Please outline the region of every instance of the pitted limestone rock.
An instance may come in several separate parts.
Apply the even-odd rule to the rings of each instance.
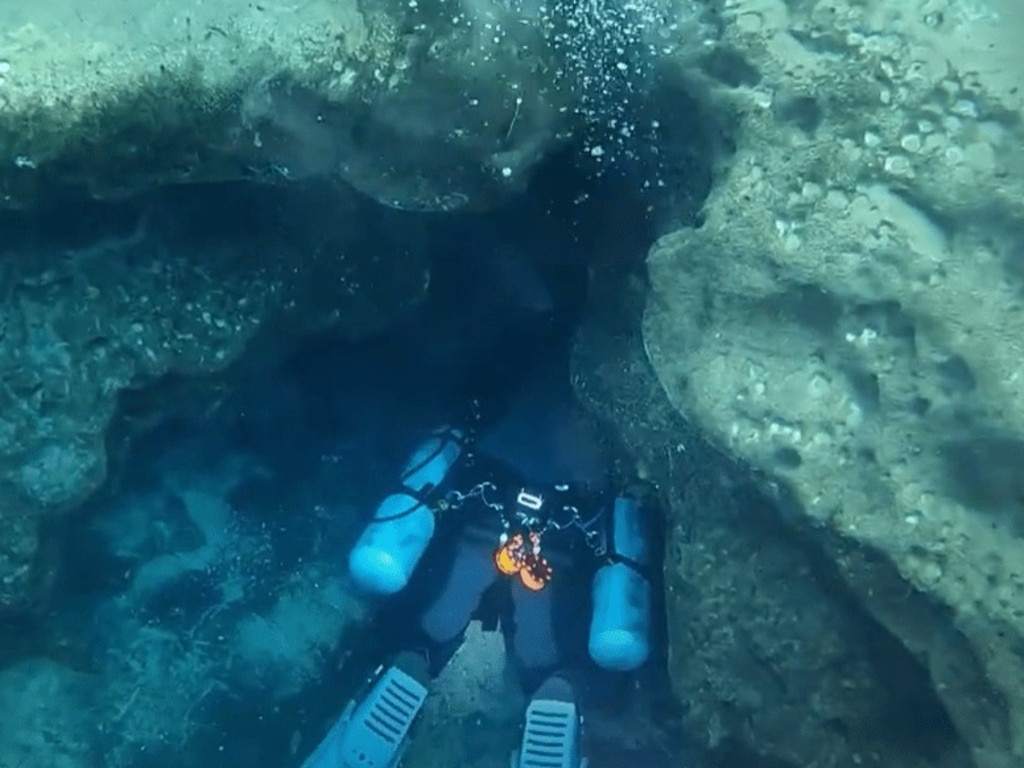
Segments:
[[[534,164],[561,141],[572,120],[567,82],[541,27],[522,23],[521,14],[501,1],[464,3],[459,0],[392,1],[369,4],[315,0],[303,3],[228,1],[131,0],[82,8],[66,0],[43,5],[15,0],[0,10],[0,207],[36,207],[55,189],[85,191],[109,199],[162,184],[255,178],[278,182],[310,176],[341,178],[377,200],[401,208],[440,210],[493,206],[523,187]]]
[[[1024,222],[1024,147],[1021,134],[1023,58],[1010,37],[1024,20],[1019,4],[1008,2],[947,3],[940,0],[907,7],[881,2],[800,4],[738,0],[726,4],[725,40],[732,67],[706,66],[713,100],[737,119],[737,151],[708,202],[704,226],[665,237],[650,253],[651,292],[643,328],[647,351],[671,400],[726,447],[791,490],[792,523],[823,545],[866,608],[927,664],[937,692],[980,768],[1007,768],[1024,760],[1024,699],[1015,681],[1024,677],[1024,522],[1024,486],[1017,471],[1024,453],[1024,313],[1020,300]],[[917,593],[942,611],[898,610]]]
[[[644,352],[638,329],[609,333],[607,318],[584,329],[573,356],[577,389],[583,399],[615,425],[637,463],[636,471],[657,484],[667,508],[665,579],[670,669],[676,694],[684,705],[683,724],[687,738],[710,751],[718,762],[747,765],[898,766],[922,768],[964,765],[966,752],[933,689],[925,667],[859,605],[815,543],[788,530],[773,501],[755,485],[745,466],[711,446],[668,400]],[[904,585],[905,609],[923,613]]]
[[[108,433],[121,395],[149,390],[153,402],[120,420],[160,417],[160,391],[172,391],[183,399],[184,382],[196,381],[192,401],[210,406],[216,380],[198,384],[198,379],[223,372],[249,352],[254,358],[287,354],[296,339],[310,332],[331,329],[353,337],[381,328],[394,313],[419,300],[425,287],[425,268],[415,253],[399,248],[388,250],[380,238],[370,250],[351,239],[356,220],[363,235],[371,225],[361,202],[314,192],[327,211],[313,208],[292,226],[281,218],[246,209],[244,200],[234,201],[242,217],[258,221],[245,231],[211,232],[212,222],[194,218],[170,199],[154,198],[154,207],[136,231],[120,237],[89,236],[84,242],[58,244],[36,236],[12,237],[19,227],[6,220],[7,247],[3,253],[5,294],[0,299],[0,612],[29,609],[45,596],[51,565],[38,549],[39,521],[74,507],[99,486],[107,474],[107,447],[119,447]],[[204,209],[212,219],[225,214],[209,203]],[[290,203],[274,200],[272,210]],[[110,211],[93,212],[99,220]],[[231,196],[217,190],[218,200]]]

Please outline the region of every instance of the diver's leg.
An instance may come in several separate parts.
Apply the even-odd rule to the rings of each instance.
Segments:
[[[534,768],[538,766],[548,766],[560,768],[586,768],[587,762],[582,755],[582,725],[575,687],[568,677],[558,674],[547,678],[534,693],[527,708],[521,744],[511,763],[516,768]]]
[[[437,596],[421,615],[420,624],[423,633],[431,646],[428,650],[431,662],[431,672],[436,675],[457,647],[469,622],[480,603],[484,593],[495,581],[497,574],[493,561],[494,541],[469,534],[461,536],[455,543],[451,555],[453,559],[444,585]]]
[[[529,695],[558,667],[561,657],[556,630],[556,619],[555,612],[558,595],[558,585],[552,583],[537,591],[531,591],[517,579],[511,582],[513,610],[513,626],[511,630],[511,651],[523,691]]]
[[[580,634],[582,625],[579,621],[585,602],[571,573],[559,568],[560,575],[536,592],[515,580],[512,585],[514,620],[511,639],[512,653],[522,688],[531,698],[527,709],[521,746],[513,762],[514,768],[530,768],[540,764],[562,768],[585,768],[587,762],[582,756],[582,719],[580,713],[580,699],[583,689],[582,671],[570,660],[585,657],[585,635]]]

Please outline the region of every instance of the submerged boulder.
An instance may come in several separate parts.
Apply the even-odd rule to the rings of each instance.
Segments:
[[[751,477],[750,468],[706,440],[698,426],[680,414],[668,400],[643,348],[634,317],[610,323],[607,317],[590,324],[581,335],[574,356],[575,384],[583,400],[618,430],[642,475],[657,483],[667,510],[664,569],[668,640],[668,670],[682,707],[685,736],[710,755],[711,764],[762,766],[900,766],[906,768],[967,765],[967,754],[922,664],[866,610],[843,581],[830,557],[810,538],[796,535],[779,513],[776,501]],[[639,313],[644,290],[638,283],[632,293]]]
[[[447,0],[359,2],[258,3],[236,0],[185,7],[172,1],[131,0],[65,14],[26,2],[7,2],[0,14],[0,207],[34,207],[54,189],[112,199],[158,185],[257,178],[273,182],[316,175],[340,178],[383,203],[401,208],[436,210],[491,207],[522,188],[534,164],[562,140],[574,113],[566,107],[571,89],[545,34],[546,24],[524,23],[523,12],[502,2]]]
[[[891,3],[729,3],[723,10],[723,39],[703,60],[699,88],[734,127],[735,154],[720,173],[701,224],[662,237],[648,257],[650,288],[643,321],[643,343],[664,394],[719,448],[753,468],[784,525],[826,558],[855,602],[927,672],[927,682],[967,751],[942,750],[927,764],[1008,768],[1024,761],[1024,483],[1024,305],[1021,301],[1024,230],[1023,58],[1013,36],[1024,22],[1019,3],[990,1],[969,4],[933,2],[898,7]],[[805,698],[804,715],[820,719],[810,740],[792,726],[776,731],[757,715],[731,724],[720,712],[737,708],[720,692],[719,735],[767,756],[822,766],[868,765],[885,753],[844,717],[833,720],[822,697]],[[830,654],[820,643],[848,639],[831,631],[810,633],[784,653],[781,635],[754,665],[785,687]],[[693,656],[707,648],[708,637],[675,636],[675,672],[682,695],[691,693]],[[805,635],[817,612],[793,592],[775,615],[793,624],[785,634]],[[773,615],[762,608],[736,618],[728,636],[736,639]],[[718,546],[742,552],[745,533],[737,531],[694,556],[714,560]],[[846,750],[807,751],[838,738]],[[823,668],[810,688],[820,691],[830,677]],[[770,595],[771,583],[760,581],[745,588]],[[675,609],[680,617],[695,610],[685,599]],[[751,600],[732,594],[728,611]],[[848,696],[856,701],[856,675],[851,675]],[[772,705],[760,698],[749,705],[756,711]]]

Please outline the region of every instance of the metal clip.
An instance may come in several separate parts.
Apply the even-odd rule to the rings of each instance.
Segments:
[[[543,498],[539,495],[531,493],[522,488],[516,497],[516,503],[525,508],[535,512],[540,510],[544,503]]]

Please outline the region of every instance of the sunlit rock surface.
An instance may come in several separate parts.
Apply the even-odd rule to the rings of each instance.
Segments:
[[[681,416],[666,397],[635,330],[646,292],[638,278],[629,290],[633,312],[617,319],[605,317],[586,326],[575,351],[574,378],[581,397],[620,431],[640,474],[657,483],[668,509],[664,570],[669,641],[668,665],[682,708],[686,736],[708,750],[717,765],[911,766],[915,768],[970,765],[924,667],[862,607],[837,574],[835,566],[813,541],[796,535],[779,516],[775,502],[755,485],[748,468],[706,442],[695,425]]]
[[[333,2],[131,0],[87,7],[65,0],[42,4],[13,0],[0,10],[0,207],[34,207],[47,191],[70,189],[109,199],[162,184],[251,178],[279,181],[315,175],[339,177],[383,203],[402,208],[440,210],[491,206],[521,189],[533,165],[560,141],[574,114],[567,107],[569,84],[565,68],[558,66],[541,25],[520,22],[522,14],[499,2],[464,3],[453,0]]]
[[[1021,301],[1024,234],[1024,138],[1021,131],[1024,65],[1017,38],[1024,25],[1024,8],[1015,2],[839,3],[737,2],[723,5],[723,42],[705,58],[703,81],[713,104],[735,124],[736,154],[723,166],[700,229],[684,229],[663,238],[651,252],[643,340],[661,385],[673,404],[722,448],[761,471],[764,487],[779,501],[787,524],[828,556],[855,599],[921,663],[971,758],[948,764],[1008,768],[1024,761],[1024,486],[1024,305]],[[784,659],[763,659],[765,671],[793,685],[785,663],[812,665],[828,651],[795,643]],[[764,740],[755,720],[723,732],[767,753],[800,741],[796,732]],[[708,638],[675,636],[679,688],[685,696],[693,658]],[[847,637],[828,621],[817,642]],[[838,738],[856,746],[865,734],[843,728]],[[852,765],[839,753],[815,765]],[[782,614],[809,616],[804,605],[787,605]],[[765,616],[744,616],[736,633]],[[874,764],[872,754],[858,751],[858,764]],[[821,701],[809,701],[812,711],[828,711]]]

